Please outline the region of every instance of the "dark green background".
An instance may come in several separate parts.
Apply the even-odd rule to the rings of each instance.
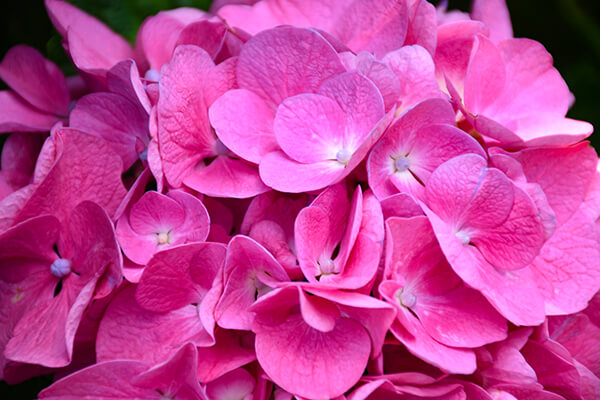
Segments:
[[[554,57],[555,65],[565,79],[577,99],[569,114],[570,117],[588,121],[600,128],[600,2],[589,0],[507,0],[511,14],[516,37],[527,37],[540,41]],[[74,72],[62,50],[59,37],[54,30],[46,14],[42,0],[3,0],[0,10],[0,58],[11,46],[22,43],[33,46],[61,66],[68,75]],[[164,9],[187,6],[207,8],[211,0],[69,0],[74,4],[104,21],[114,30],[133,42],[137,29],[145,17]],[[40,377],[15,387],[8,387],[4,382],[0,382],[0,397],[10,399],[23,399],[34,398],[40,389],[46,386],[51,381],[46,377]],[[470,0],[449,0],[450,8],[468,9]],[[596,148],[600,148],[600,132],[591,137]]]

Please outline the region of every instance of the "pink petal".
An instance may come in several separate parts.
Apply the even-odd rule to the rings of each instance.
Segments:
[[[265,282],[264,274],[276,281],[289,281],[287,274],[281,265],[262,246],[252,239],[239,234],[230,241],[228,249],[224,272],[225,280],[225,285],[222,296],[215,310],[215,318],[219,326],[229,329],[239,329],[250,330],[253,318],[253,314],[247,310],[260,294],[262,296],[262,288],[270,282]]]
[[[251,395],[256,385],[256,381],[249,372],[244,369],[239,368],[224,375],[214,381],[208,383],[206,389],[207,394],[210,399],[217,400],[225,400],[233,398],[238,398],[242,399],[249,395]]]
[[[226,27],[223,23],[219,23],[211,22],[207,20],[192,22],[183,29],[179,35],[176,46],[182,44],[192,44],[204,49],[214,59],[223,46],[227,32]]]
[[[228,91],[213,103],[209,110],[210,121],[220,139],[232,152],[248,161],[258,164],[264,155],[278,148],[273,131],[273,122],[274,116],[273,112],[261,98],[252,92],[244,89]]]
[[[149,138],[147,116],[141,112],[135,104],[120,95],[109,93],[93,93],[78,100],[69,117],[71,127],[104,139],[111,144],[111,147],[123,158],[123,171],[127,170],[140,157],[136,148],[137,141],[148,142]]]
[[[61,116],[67,116],[69,109],[70,98],[64,75],[56,65],[42,56],[38,51],[28,46],[18,45],[8,51],[0,64],[0,78],[17,93],[40,111]]]
[[[99,326],[96,344],[96,353],[98,362],[123,359],[136,360],[151,364],[163,362],[173,355],[182,344],[191,341],[197,345],[210,345],[213,341],[204,330],[198,316],[197,307],[191,305],[166,313],[156,313],[146,310],[138,305],[135,299],[135,286],[130,286],[123,290],[112,300],[105,313]]]
[[[145,269],[136,291],[136,299],[139,305],[150,311],[159,312],[165,312],[178,309],[184,306],[194,303],[200,303],[206,292],[203,288],[194,282],[191,275],[192,263],[205,257],[213,252],[213,247],[224,250],[222,245],[214,243],[191,243],[157,253],[150,261]],[[201,267],[195,269],[194,274],[199,274],[207,287],[211,287],[216,275],[216,270],[208,270]]]
[[[318,163],[308,164],[302,164],[295,161],[290,158],[284,153],[280,151],[276,151],[268,154],[261,160],[259,167],[260,178],[269,186],[279,191],[291,193],[298,193],[320,189],[335,183],[345,175],[345,166],[337,161],[323,161]]]
[[[241,88],[248,89],[262,97],[273,109],[286,98],[299,94],[314,92],[322,82],[345,71],[334,49],[317,33],[311,30],[292,27],[281,27],[259,33],[250,39],[244,46],[239,57],[237,72],[238,82]]]
[[[70,54],[75,64],[79,69],[101,75],[105,75],[106,71],[120,61],[133,57],[133,52],[131,47],[123,38],[112,31],[103,23],[68,3],[58,0],[46,0],[45,2],[48,13],[55,27],[63,38],[67,39]]]
[[[56,116],[39,111],[35,109],[14,93],[10,91],[0,91],[0,132],[47,132],[59,120]]]
[[[143,85],[135,61],[129,59],[118,63],[107,72],[107,86],[110,92],[119,94],[138,105],[146,114],[150,114],[152,105]]]
[[[177,48],[168,64],[162,69],[160,83],[160,98],[157,106],[158,120],[158,134],[160,154],[162,158],[165,175],[170,184],[175,187],[179,187],[183,181],[203,158],[216,155],[216,138],[210,126],[208,119],[208,104],[205,99],[204,88],[205,77],[214,66],[212,59],[204,50],[192,45],[182,45]]]
[[[330,398],[340,395],[350,388],[361,376],[366,365],[370,351],[369,337],[365,329],[357,322],[348,318],[338,319],[333,330],[325,333],[312,328],[304,322],[300,315],[296,314],[288,317],[282,324],[274,326],[255,326],[257,359],[270,378],[285,390],[298,395],[311,398]],[[310,372],[315,370],[321,371],[317,375]]]
[[[187,186],[199,192],[209,196],[220,197],[249,198],[268,191],[269,189],[262,181],[255,166],[238,159],[234,159],[224,156],[218,156],[211,164],[206,167],[194,170],[185,178],[183,183]]]
[[[55,163],[44,179],[37,187],[19,214],[19,219],[25,219],[31,216],[46,213],[54,214],[62,221],[67,220],[70,212],[77,204],[85,200],[93,201],[105,209],[109,215],[113,214],[119,205],[126,192],[121,179],[121,158],[109,150],[105,141],[76,130],[64,128],[56,131],[54,136],[57,157]],[[56,208],[57,203],[62,207]]]
[[[483,21],[490,30],[490,38],[492,41],[497,43],[504,40],[513,38],[512,24],[511,24],[509,12],[505,0],[474,0],[471,11],[471,17],[475,20]]]

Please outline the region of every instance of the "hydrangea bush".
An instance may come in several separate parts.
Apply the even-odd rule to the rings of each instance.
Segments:
[[[54,374],[54,383],[38,394],[41,399],[402,399],[600,399],[600,177],[597,154],[586,139],[594,130],[589,123],[564,117],[574,98],[541,43],[514,37],[505,0],[475,0],[470,15],[420,0],[215,0],[210,12],[187,8],[164,11],[144,20],[133,47],[95,18],[60,0],[46,0],[46,8],[79,75],[66,78],[57,66],[29,46],[12,47],[0,63],[0,77],[10,89],[0,92],[0,132],[5,133],[0,169],[0,378],[13,385],[39,375]]]

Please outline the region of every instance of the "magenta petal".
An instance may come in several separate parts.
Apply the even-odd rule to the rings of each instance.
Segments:
[[[222,249],[222,245],[214,243],[190,243],[159,252],[151,259],[145,269],[136,291],[136,299],[139,305],[150,311],[159,312],[165,312],[178,309],[184,306],[194,303],[200,303],[206,291],[193,280],[191,274],[192,263],[199,259],[206,257],[206,253],[212,254],[211,246]],[[210,288],[216,275],[216,270],[197,270],[193,273],[201,275],[206,286]]]
[[[144,112],[149,115],[152,107],[150,100],[142,83],[136,63],[132,60],[128,59],[117,64],[107,72],[107,86],[110,92],[118,94],[139,105]]]
[[[31,104],[43,112],[64,116],[68,115],[70,99],[65,78],[59,68],[53,63],[45,58],[36,50],[28,46],[20,45],[11,48],[6,54],[0,65],[0,78],[17,93]]]
[[[120,95],[109,93],[93,93],[78,100],[69,117],[71,127],[102,138],[109,142],[111,146],[123,159],[123,171],[127,170],[139,158],[139,152],[136,148],[137,140],[147,144],[149,139],[148,124],[148,119],[135,104]]]
[[[253,334],[248,332],[240,333],[230,330],[217,329],[215,333],[216,339],[216,343],[210,347],[202,347],[198,348],[198,379],[203,382],[209,382],[237,368],[256,360],[256,356],[254,348]]]
[[[262,159],[259,168],[260,177],[267,185],[279,191],[291,193],[298,193],[320,189],[335,183],[345,175],[345,166],[337,161],[322,161],[318,163],[308,164],[299,163],[291,159],[284,153],[280,151],[276,151],[268,154]]]
[[[118,62],[133,57],[133,51],[130,45],[123,38],[112,31],[103,23],[68,3],[58,0],[46,0],[45,2],[48,13],[55,27],[68,42],[69,52],[76,66],[85,71],[103,74]]]
[[[273,109],[286,98],[299,94],[314,92],[322,82],[345,71],[335,51],[327,41],[319,34],[311,30],[292,27],[280,27],[262,32],[251,38],[243,47],[239,57],[237,72],[238,83],[241,88],[248,89],[262,97]]]
[[[226,26],[222,23],[211,22],[207,20],[192,22],[183,29],[179,35],[176,46],[182,44],[192,44],[204,49],[214,59],[223,46],[227,32]]]
[[[278,148],[273,131],[273,112],[261,98],[252,92],[244,89],[228,91],[213,103],[209,110],[210,121],[218,136],[225,146],[237,155],[251,162],[258,164],[264,155]]]
[[[249,198],[268,191],[269,189],[262,181],[255,166],[238,159],[234,159],[224,156],[218,156],[211,164],[206,167],[197,169],[192,172],[184,179],[183,183],[187,186],[199,192],[209,196],[220,197]]]
[[[197,307],[191,305],[166,313],[157,313],[146,310],[138,305],[135,299],[136,286],[130,286],[119,293],[110,303],[99,326],[96,343],[96,353],[98,362],[122,359],[138,360],[151,364],[163,362],[173,355],[182,344],[191,341],[197,345],[210,345],[213,341],[203,328],[198,315]]]
[[[100,363],[87,367],[53,383],[39,394],[39,399],[58,400],[66,400],[78,398],[92,397],[99,400],[118,399],[128,399],[156,394],[156,390],[146,390],[134,387],[130,383],[132,378],[148,368],[147,364],[137,361],[118,360]]]
[[[301,315],[290,315],[282,324],[274,326],[255,326],[256,335],[256,350],[258,361],[271,379],[287,391],[307,398],[331,398],[342,394],[358,381],[366,365],[370,351],[370,341],[366,330],[357,322],[348,318],[337,319],[334,329],[328,332],[321,332],[311,327],[304,322]],[[310,371],[320,371],[315,374]]]
[[[59,120],[56,116],[39,111],[35,109],[14,93],[10,91],[0,91],[0,132],[47,132]]]
[[[154,191],[148,191],[131,207],[129,218],[129,222],[133,230],[140,234],[151,234],[171,230],[182,225],[185,219],[185,213],[183,207],[176,201],[166,196]]]
[[[215,143],[217,139],[212,131],[208,118],[208,104],[204,93],[206,76],[214,67],[213,61],[205,51],[195,46],[189,45],[182,45],[177,48],[168,64],[162,69],[160,83],[160,97],[157,107],[159,148],[166,178],[172,186],[179,187],[182,181],[196,166],[204,158],[216,155]]]
[[[283,268],[272,255],[265,250],[262,246],[252,239],[239,234],[230,241],[228,249],[224,272],[225,280],[225,286],[220,300],[215,309],[215,319],[220,326],[229,329],[243,329],[248,330],[251,326],[254,315],[248,309],[256,299],[257,295],[261,295],[265,286],[264,274],[276,281],[289,281],[289,277]]]
[[[309,281],[316,282],[316,277],[320,276],[323,272],[319,265],[321,255],[328,250],[327,247],[330,237],[330,232],[331,228],[328,214],[320,208],[316,207],[307,207],[299,213],[295,223],[295,238],[298,261],[304,275]]]

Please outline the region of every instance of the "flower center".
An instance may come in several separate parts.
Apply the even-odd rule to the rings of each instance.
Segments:
[[[158,82],[160,77],[160,73],[157,70],[151,69],[146,72],[145,77],[146,80],[154,82]]]
[[[461,230],[460,230],[456,232],[455,235],[463,245],[466,245],[470,243],[470,236],[465,231]]]
[[[336,154],[336,160],[342,164],[347,164],[350,159],[352,155],[349,151],[345,149],[340,149]]]
[[[405,288],[401,289],[397,292],[396,296],[401,305],[407,308],[409,308],[413,307],[416,303],[416,295],[413,293],[409,291],[405,291],[404,289]]]
[[[403,156],[401,156],[394,160],[394,166],[397,172],[401,172],[405,171],[410,167],[410,163],[407,157]]]
[[[50,269],[51,272],[55,277],[62,278],[68,275],[71,271],[71,261],[67,259],[62,258],[58,258],[51,264]]]
[[[321,275],[327,275],[336,274],[337,272],[335,264],[333,260],[331,259],[324,259],[326,260],[321,260],[319,261],[319,265],[321,273]]]
[[[158,245],[162,245],[169,244],[171,239],[170,236],[169,232],[159,232],[161,233],[157,233],[157,241]]]

